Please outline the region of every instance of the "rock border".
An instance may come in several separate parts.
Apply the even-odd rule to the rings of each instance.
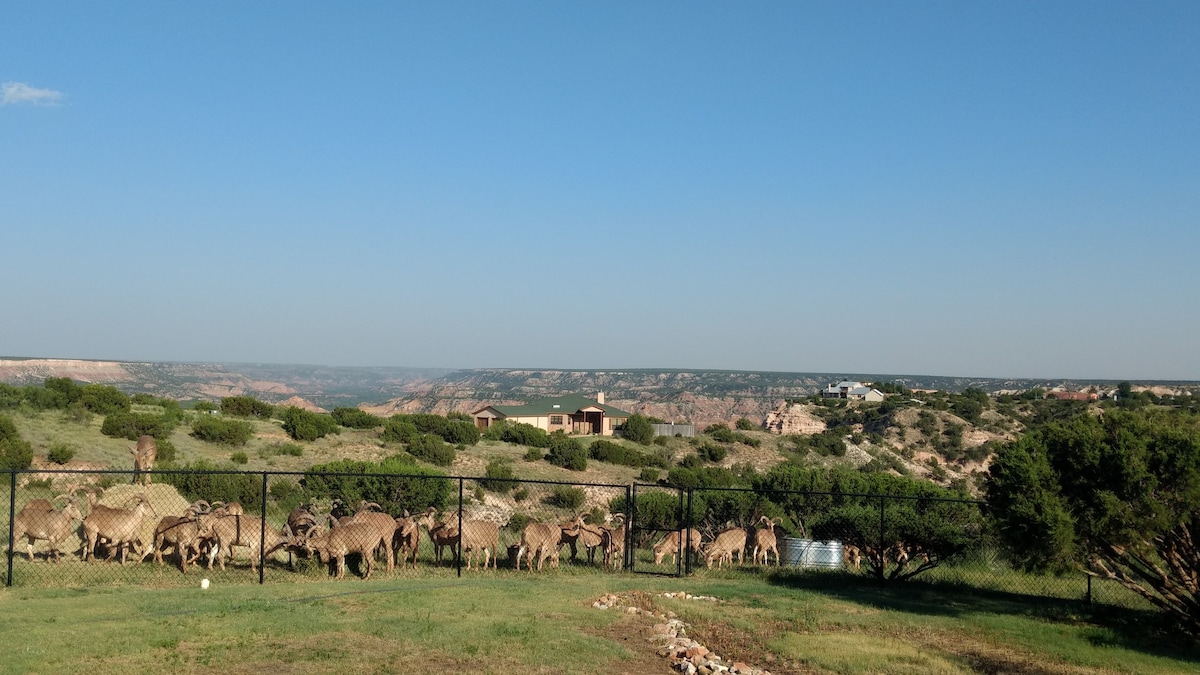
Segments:
[[[625,614],[646,616],[661,621],[653,625],[648,641],[659,643],[658,656],[669,659],[672,670],[689,675],[712,675],[723,673],[734,675],[772,675],[769,671],[753,667],[741,661],[729,663],[700,643],[687,637],[687,624],[677,618],[674,612],[663,613],[650,611],[634,606],[624,606]],[[607,593],[591,604],[593,608],[604,610],[620,608],[622,601],[621,595]],[[698,596],[683,592],[664,592],[656,596],[670,599],[711,602],[721,602],[713,596]]]

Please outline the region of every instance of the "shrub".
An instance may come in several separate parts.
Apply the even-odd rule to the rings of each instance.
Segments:
[[[516,534],[520,534],[528,523],[534,519],[530,516],[522,513],[513,513],[510,517],[508,522],[505,526],[505,528]]]
[[[268,446],[274,454],[293,456],[298,457],[303,455],[303,447],[296,443],[276,443]]]
[[[725,443],[730,443],[735,442],[736,436],[734,432],[724,425],[713,425],[704,431],[715,440]]]
[[[417,432],[436,435],[446,442],[453,444],[473,445],[480,440],[481,435],[473,422],[459,418],[449,419],[440,415],[423,414],[397,415],[392,418],[401,420],[396,423],[409,422]]]
[[[758,429],[758,425],[747,418],[743,417],[737,420],[735,425],[738,430],[746,431]]]
[[[76,449],[68,444],[62,443],[55,443],[50,446],[47,456],[49,460],[57,464],[62,465],[66,464],[72,460],[76,453]]]
[[[161,415],[146,413],[136,413],[125,411],[118,411],[106,415],[101,427],[101,433],[112,438],[122,438],[134,441],[143,435],[149,435],[158,438],[164,438],[170,435],[176,426]]]
[[[686,456],[679,461],[677,466],[687,469],[694,469],[703,466],[703,460],[699,454],[691,454]]]
[[[569,486],[565,486],[559,485],[554,487],[548,495],[543,500],[546,504],[569,510],[575,510],[580,508],[584,503],[586,498],[586,494],[583,489]]]
[[[198,400],[193,403],[192,408],[195,411],[202,413],[211,413],[219,410],[219,406],[213,402],[205,400]]]
[[[484,478],[479,479],[479,483],[483,488],[494,492],[505,493],[512,491],[516,484],[512,481],[514,474],[511,462],[506,459],[493,459],[486,465]]]
[[[209,416],[203,416],[193,421],[191,435],[196,438],[206,442],[237,446],[244,445],[254,436],[253,426],[247,421]]]
[[[96,384],[87,384],[82,387],[79,399],[85,407],[95,413],[107,415],[116,412],[130,410],[131,404],[130,398],[124,393],[112,386]]]
[[[360,409],[351,407],[338,407],[333,410],[331,414],[334,420],[342,427],[357,429],[371,429],[384,424],[383,418],[366,412]]]
[[[408,444],[408,452],[415,457],[439,466],[448,466],[454,461],[456,454],[454,447],[446,444],[442,438],[436,435],[427,433],[419,435]]]
[[[594,442],[588,447],[588,454],[589,458],[610,463],[637,468],[652,466],[664,468],[669,467],[669,462],[657,455],[643,452],[612,441],[602,439]]]
[[[528,488],[524,487],[520,487],[513,493],[513,497],[515,502],[521,502],[529,498],[529,492]],[[514,517],[518,514],[514,514],[513,517]]]
[[[581,471],[586,470],[587,464],[587,453],[578,439],[572,438],[561,431],[557,431],[550,435],[550,448],[546,458],[550,463],[570,470]]]
[[[418,436],[419,432],[414,424],[403,415],[395,415],[388,419],[384,424],[384,429],[380,439],[386,442],[408,443]]]
[[[623,426],[623,437],[634,442],[644,445],[650,444],[654,438],[654,431],[653,426],[649,418],[639,414],[633,414],[628,418]]]
[[[225,470],[206,460],[199,460],[194,463],[180,467],[183,472],[172,472],[159,474],[155,480],[175,486],[188,501],[202,499],[210,501],[239,502],[249,512],[259,512],[262,484],[260,475],[240,473],[211,473]]]
[[[327,435],[339,433],[340,427],[331,415],[311,412],[295,406],[289,406],[282,411],[283,428],[293,440],[302,441],[314,441]]]
[[[276,409],[270,404],[248,396],[236,396],[221,398],[220,407],[222,414],[240,417],[245,417],[263,419],[271,419]]]
[[[660,473],[659,469],[648,467],[642,469],[638,477],[640,481],[648,483],[654,483],[658,480]]]
[[[162,438],[156,439],[157,452],[156,455],[158,462],[169,463],[175,461],[177,454],[176,449],[172,442],[168,439]]]
[[[388,513],[397,514],[407,510],[415,514],[431,506],[441,510],[446,505],[454,485],[441,471],[417,465],[410,457],[395,454],[379,463],[365,461],[341,460],[308,468],[300,483],[309,498],[337,498],[348,504],[357,504],[363,499],[377,503]]]
[[[545,430],[523,423],[503,424],[500,440],[505,442],[539,448],[548,448],[550,444],[550,436]]]
[[[246,453],[242,451],[239,451],[232,454],[230,458],[233,463],[240,465],[244,465],[248,463],[248,457]]]
[[[0,469],[26,469],[31,466],[33,459],[32,445],[27,441],[18,438],[12,438],[0,439]]]
[[[706,443],[699,448],[698,452],[699,458],[712,462],[721,462],[727,455],[727,451],[725,447],[717,444]]]
[[[528,462],[534,462],[544,460],[544,454],[540,449],[533,447],[529,447],[522,459]]]

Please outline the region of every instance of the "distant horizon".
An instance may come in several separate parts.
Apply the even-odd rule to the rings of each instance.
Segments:
[[[1180,379],[1121,378],[1030,376],[1002,377],[970,375],[952,375],[932,373],[883,373],[843,371],[794,370],[776,370],[721,368],[639,367],[634,368],[610,367],[603,368],[526,366],[522,367],[496,366],[453,367],[433,366],[365,365],[345,365],[326,363],[275,362],[267,361],[218,361],[119,359],[0,355],[0,361],[81,361],[103,363],[153,363],[191,365],[229,365],[360,369],[431,370],[453,372],[479,370],[619,373],[644,371],[657,372],[714,372],[813,375],[829,375],[832,379],[857,377],[921,379],[926,378],[1003,381],[1008,380],[1084,383],[1174,384],[1200,386],[1200,380]]]

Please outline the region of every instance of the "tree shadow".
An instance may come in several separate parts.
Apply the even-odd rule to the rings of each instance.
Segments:
[[[770,584],[777,586],[817,592],[851,602],[906,613],[950,618],[983,613],[1026,617],[1048,622],[1090,627],[1082,636],[1094,645],[1120,647],[1152,655],[1200,664],[1200,650],[1196,637],[1189,634],[1167,615],[1156,611],[1093,603],[1080,599],[1067,599],[976,587],[960,582],[910,580],[880,584],[873,578],[849,574],[781,571],[767,577]]]

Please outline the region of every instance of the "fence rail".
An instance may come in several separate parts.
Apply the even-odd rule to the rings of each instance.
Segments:
[[[388,557],[400,571],[419,565],[462,573],[482,553],[471,534],[477,527],[498,532],[488,553],[501,567],[545,563],[674,576],[724,574],[729,565],[753,570],[789,566],[812,574],[832,573],[862,577],[868,583],[887,584],[912,577],[1043,597],[1074,599],[1141,607],[1141,599],[1114,582],[1093,581],[1085,575],[1037,576],[1014,570],[984,524],[985,503],[967,499],[735,488],[685,488],[671,485],[569,483],[560,481],[386,473],[196,471],[154,470],[149,485],[135,485],[132,470],[10,470],[0,473],[0,488],[9,490],[0,515],[8,545],[7,586],[71,586],[120,583],[170,587],[195,583],[182,570],[191,549],[171,545],[173,523],[197,500],[240,504],[239,533],[224,549],[210,547],[194,560],[214,583],[274,582],[327,575],[325,566],[307,554],[297,533],[285,528],[294,509],[305,503],[324,519],[337,516],[339,504],[352,511],[362,502],[372,502],[397,521],[419,522],[416,546],[400,551],[405,542],[396,534]],[[518,562],[527,523],[554,523],[567,531],[552,550],[530,551]],[[96,525],[123,508],[124,529]],[[462,547],[435,534],[467,532]],[[103,562],[83,560],[101,554]],[[79,511],[64,507],[73,500]]]

